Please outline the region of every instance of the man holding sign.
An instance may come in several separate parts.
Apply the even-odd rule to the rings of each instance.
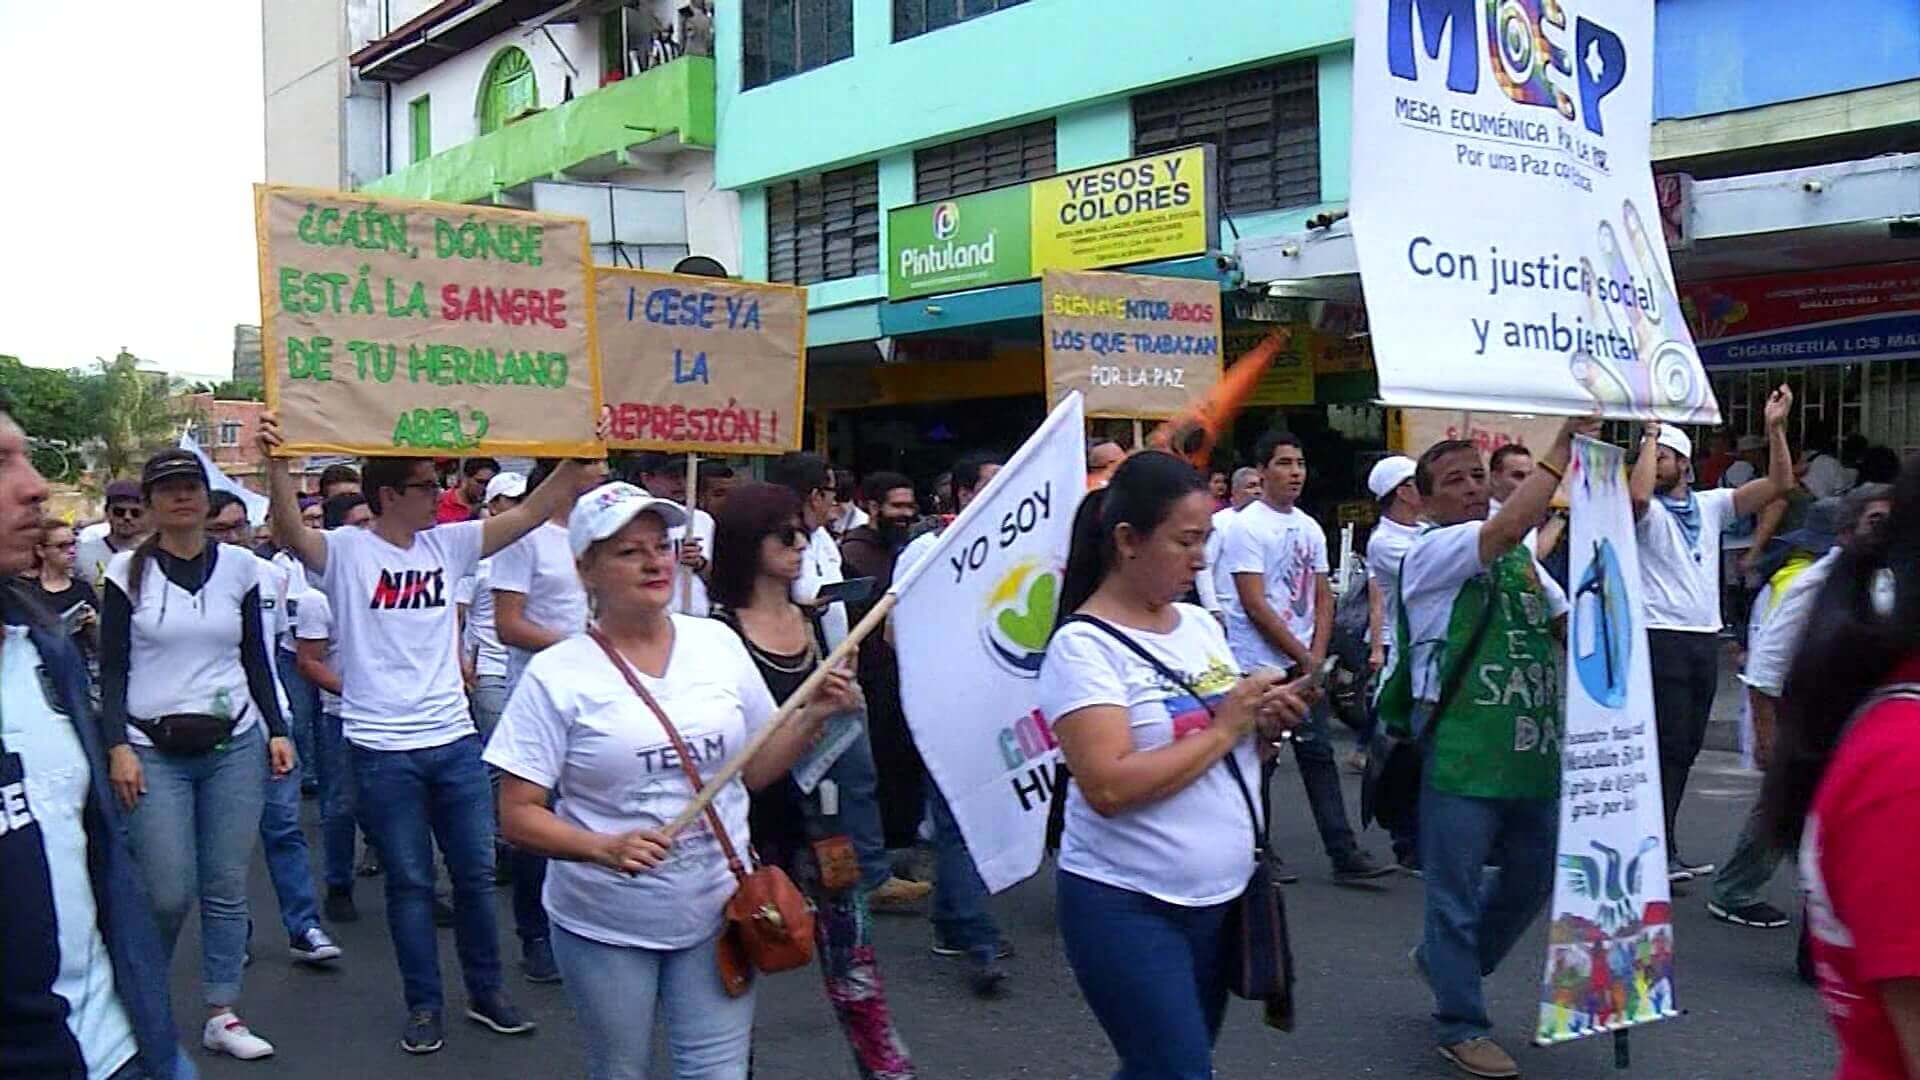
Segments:
[[[275,542],[301,559],[338,617],[342,721],[352,758],[364,825],[385,867],[388,921],[404,983],[409,1014],[400,1044],[409,1053],[432,1053],[443,1046],[442,993],[433,916],[433,847],[442,850],[453,882],[457,939],[469,1000],[467,1017],[504,1035],[533,1030],[503,993],[492,893],[494,855],[491,792],[457,660],[453,587],[477,562],[523,537],[569,502],[579,483],[579,463],[565,460],[516,508],[487,520],[434,526],[439,489],[431,458],[376,457],[367,461],[362,483],[375,519],[367,529],[313,530],[302,523],[277,416],[269,411],[261,420],[259,443],[267,459]]]

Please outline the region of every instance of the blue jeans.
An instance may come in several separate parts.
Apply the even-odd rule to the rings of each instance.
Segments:
[[[512,871],[512,900],[517,934],[523,945],[550,937],[550,930],[542,899],[547,859],[512,847],[506,852]],[[491,737],[509,699],[512,686],[506,675],[479,675],[469,693],[474,720],[483,746]],[[488,766],[491,791],[490,812],[495,815],[494,834],[498,838],[497,809],[499,771]]]
[[[302,767],[298,764],[284,777],[272,777],[270,770],[265,782],[265,796],[259,831],[266,863],[278,903],[283,925],[290,939],[319,924],[319,915],[306,838],[300,827]]]
[[[646,1080],[656,1011],[663,1010],[674,1080],[745,1080],[748,1074],[755,996],[752,989],[738,998],[728,996],[719,981],[714,938],[683,950],[661,951],[599,943],[555,926],[552,947],[568,995],[583,1032],[590,1080]]]
[[[1329,723],[1330,708],[1324,697],[1310,714],[1307,722],[1297,729],[1291,744],[1309,805],[1326,853],[1337,867],[1358,852],[1357,841],[1347,818]]]
[[[986,906],[989,893],[977,870],[947,800],[935,782],[927,786],[928,815],[932,823],[936,863],[936,881],[932,896],[931,920],[938,943],[984,958],[993,956],[999,947],[1000,933]]]
[[[363,822],[384,866],[388,920],[409,1010],[442,1010],[443,998],[432,908],[435,880],[433,852],[436,843],[444,857],[452,883],[457,951],[469,997],[501,989],[501,977],[496,925],[492,901],[494,855],[488,781],[477,736],[469,736],[441,746],[405,751],[375,751],[354,745],[351,755]]]
[[[259,827],[268,773],[263,730],[258,724],[220,748],[198,756],[171,756],[149,747],[135,747],[147,788],[128,818],[129,841],[144,877],[165,952],[169,959],[191,905],[198,898],[201,918],[203,996],[207,1006],[228,1007],[237,1001],[241,986],[249,924],[247,893],[248,868]]]
[[[1469,797],[1438,791],[1429,785],[1422,789],[1420,807],[1420,843],[1426,895],[1424,933],[1420,953],[1435,1000],[1434,1031],[1438,1045],[1449,1045],[1491,1032],[1482,989],[1482,978],[1492,973],[1552,896],[1559,812],[1557,799],[1496,799]],[[1496,871],[1485,870],[1490,862],[1499,864]]]
[[[354,880],[355,829],[355,788],[349,745],[344,738],[341,719],[337,714],[322,712],[315,726],[316,755],[320,780],[320,824],[323,858],[323,879],[330,890],[351,890]]]
[[[278,675],[290,706],[290,712],[286,719],[299,762],[306,770],[305,781],[318,784],[323,782],[323,771],[315,766],[318,760],[316,728],[320,714],[319,690],[298,671],[296,654],[269,644],[275,655]]]
[[[1229,903],[1187,908],[1061,871],[1056,874],[1057,916],[1066,956],[1085,999],[1110,1040],[1121,1062],[1114,1080],[1209,1080],[1213,1075],[1212,1049],[1222,1021],[1228,989],[1220,966],[1221,936]]]
[[[837,786],[838,814],[821,817],[822,826],[831,834],[845,833],[854,845],[861,872],[860,888],[870,892],[894,876],[887,850],[878,793],[878,774],[869,737],[864,729],[829,769],[825,778]]]

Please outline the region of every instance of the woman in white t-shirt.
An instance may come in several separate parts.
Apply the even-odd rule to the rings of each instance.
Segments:
[[[1184,460],[1152,450],[1126,459],[1105,489],[1088,494],[1077,513],[1059,609],[1064,614],[1039,673],[1039,700],[1071,768],[1058,863],[1057,917],[1068,959],[1083,993],[1120,1057],[1120,1076],[1148,1078],[1208,1076],[1228,988],[1219,962],[1225,915],[1255,870],[1252,812],[1261,782],[1261,746],[1305,717],[1307,704],[1275,669],[1242,678],[1218,622],[1200,608],[1176,602],[1202,567],[1212,507],[1204,478]],[[1129,642],[1155,657],[1150,664]],[[1073,616],[1096,618],[1110,630]]]
[[[127,809],[130,845],[144,875],[164,946],[170,952],[194,900],[200,902],[203,996],[208,1010],[201,1041],[206,1048],[247,1060],[271,1055],[274,1048],[235,1016],[249,929],[247,871],[262,818],[267,772],[283,777],[293,769],[295,756],[281,709],[262,617],[261,561],[245,548],[210,542],[205,528],[210,498],[206,470],[190,450],[169,450],[156,455],[144,467],[141,490],[156,532],[136,548],[112,557],[104,584],[101,642],[102,707],[112,786]]]
[[[661,831],[688,803],[695,789],[672,738],[590,633],[552,645],[529,661],[484,756],[502,772],[501,825],[508,841],[551,858],[544,893],[556,960],[587,1039],[589,1074],[599,1080],[646,1076],[656,1007],[664,1012],[675,1075],[731,1080],[747,1076],[754,996],[728,997],[719,977],[715,945],[736,883],[706,816],[671,838]],[[664,710],[702,778],[739,752],[777,709],[739,637],[719,622],[670,614],[676,561],[667,530],[685,522],[681,507],[618,482],[583,495],[569,517],[569,543],[596,614],[596,628]],[[851,695],[846,678],[835,674],[795,719],[770,738],[712,804],[733,846],[745,858],[748,842],[748,791],[782,778],[819,731],[824,717],[846,707]]]

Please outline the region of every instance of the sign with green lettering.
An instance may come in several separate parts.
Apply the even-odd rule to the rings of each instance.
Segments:
[[[605,451],[593,435],[600,402],[596,312],[591,283],[587,223],[584,219],[257,184],[255,194],[262,318],[262,349],[267,401],[279,414],[285,454],[599,456]]]

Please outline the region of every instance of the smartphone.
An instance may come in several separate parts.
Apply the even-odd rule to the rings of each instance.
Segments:
[[[869,576],[825,584],[820,587],[816,595],[816,603],[823,606],[835,603],[845,603],[850,604],[863,602],[873,595],[877,582],[877,578]]]

